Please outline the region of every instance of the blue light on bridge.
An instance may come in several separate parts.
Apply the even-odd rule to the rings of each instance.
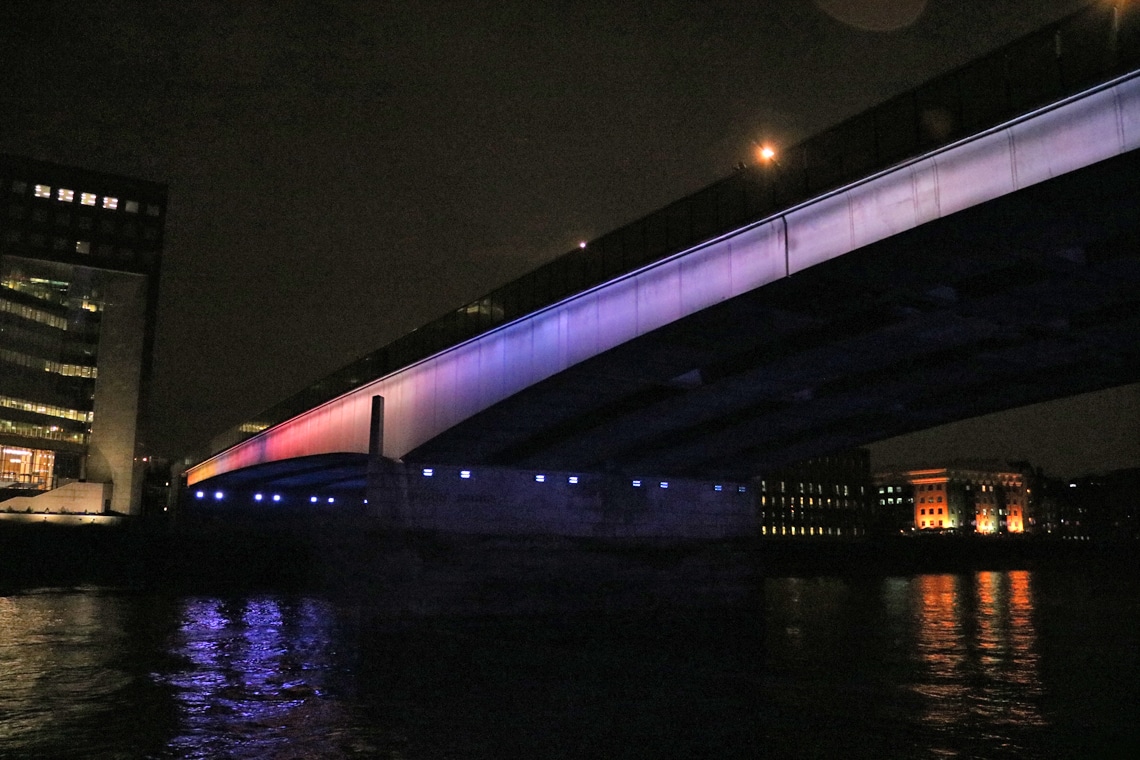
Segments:
[[[535,481],[541,483],[545,482],[546,476],[543,474],[537,474],[539,475],[535,475]]]
[[[318,501],[318,497],[316,496],[311,496],[310,498],[310,502],[312,503],[316,503]]]
[[[578,484],[579,480],[578,476],[569,476],[568,481],[569,484]]]
[[[434,474],[434,470],[431,468],[424,468],[422,471],[422,475],[425,477],[432,477]]]
[[[273,502],[280,502],[281,500],[281,495],[279,494],[274,494],[272,498]]]
[[[467,470],[462,470],[460,473],[460,478],[463,479],[470,479],[471,475],[471,471]]]
[[[256,493],[253,497],[255,501],[260,502],[263,500],[263,494],[259,493]]]
[[[214,494],[214,499],[219,501],[223,499],[225,494],[221,491],[216,491]]]
[[[641,480],[633,480],[632,482],[632,486],[635,487],[641,487],[642,483]]]
[[[667,481],[663,481],[659,483],[661,489],[666,489],[669,487],[669,483]]]
[[[198,490],[195,495],[197,499],[203,499],[205,496],[205,492]]]

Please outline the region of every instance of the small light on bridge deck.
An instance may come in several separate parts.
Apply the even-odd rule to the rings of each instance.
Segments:
[[[579,248],[584,249],[588,246],[586,241],[580,241],[579,244]]]
[[[641,485],[641,481],[639,480],[633,480],[632,482],[632,486],[635,487],[640,487]]]
[[[334,503],[335,503],[335,501],[334,497],[329,497],[327,500],[327,502],[331,504]]]
[[[764,145],[759,148],[758,154],[763,161],[772,161],[775,156],[775,151],[769,146]]]
[[[425,477],[432,477],[434,474],[434,470],[431,468],[424,468],[422,471],[422,475]]]
[[[204,492],[199,490],[200,491],[197,491],[195,495],[197,499],[203,499],[205,495]]]
[[[273,502],[280,502],[281,498],[280,494],[274,494],[272,498]]]
[[[215,491],[214,496],[215,500],[219,500],[223,499],[224,495],[222,491]]]
[[[661,489],[666,489],[669,487],[669,483],[667,481],[663,481],[659,483]]]
[[[460,475],[461,479],[470,479],[471,475],[471,470],[461,470]]]
[[[723,490],[723,486],[718,484],[719,485],[714,485],[714,490],[718,492],[722,491]]]
[[[316,496],[311,496],[310,498],[310,502],[312,503],[316,503],[318,500]]]
[[[571,484],[576,484],[580,481],[579,480],[578,476],[569,476],[568,479],[568,483]]]
[[[535,476],[535,481],[540,483],[545,482],[545,475],[543,474],[538,474],[536,475]]]
[[[254,500],[260,503],[263,499],[263,494],[257,492],[254,496]]]

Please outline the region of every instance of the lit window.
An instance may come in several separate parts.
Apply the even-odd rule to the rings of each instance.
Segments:
[[[77,253],[84,254],[89,254],[91,244],[87,241],[77,241],[75,245],[75,249]]]
[[[535,475],[535,482],[539,482],[540,483],[545,482],[545,475],[543,474],[537,474],[539,475]]]
[[[34,188],[34,196],[40,198],[50,198],[52,189],[50,186],[37,184]]]
[[[422,475],[425,477],[432,477],[434,474],[434,470],[431,468],[424,468],[422,471]]]
[[[125,204],[125,211],[128,213],[137,213],[139,209],[139,205],[137,201],[128,200]]]
[[[116,210],[118,207],[118,199],[114,197],[108,197],[103,197],[103,202],[102,207],[107,210]]]
[[[461,479],[470,479],[471,475],[471,471],[467,470],[461,470],[460,475]]]
[[[569,484],[578,484],[579,480],[578,476],[569,476],[568,481]]]
[[[72,202],[74,199],[74,191],[66,188],[59,188],[57,192],[57,200],[64,202]]]
[[[95,206],[97,201],[97,195],[92,193],[81,193],[80,200],[81,204],[87,206]]]

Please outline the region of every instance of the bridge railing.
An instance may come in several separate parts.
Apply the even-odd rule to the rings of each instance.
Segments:
[[[849,183],[1134,70],[1140,62],[1140,3],[1100,2],[881,104],[781,152],[780,161],[745,168],[693,194],[592,241],[403,336],[294,395],[241,427],[248,431],[271,426],[380,377],[572,295]],[[252,434],[235,428],[211,442],[217,452]]]

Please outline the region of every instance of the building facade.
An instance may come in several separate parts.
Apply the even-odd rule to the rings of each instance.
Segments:
[[[1032,481],[1026,468],[982,463],[964,463],[944,467],[878,472],[875,477],[876,507],[879,512],[899,514],[909,508],[911,530],[978,534],[1025,533],[1032,525],[1031,509]]]
[[[842,453],[795,463],[767,473],[755,481],[759,491],[760,534],[767,537],[812,536],[848,538],[867,534],[871,486],[870,454],[861,448]]]
[[[0,480],[0,512],[93,512],[131,514],[140,510],[141,471],[138,460],[140,416],[149,380],[167,195],[164,185],[0,154]]]

